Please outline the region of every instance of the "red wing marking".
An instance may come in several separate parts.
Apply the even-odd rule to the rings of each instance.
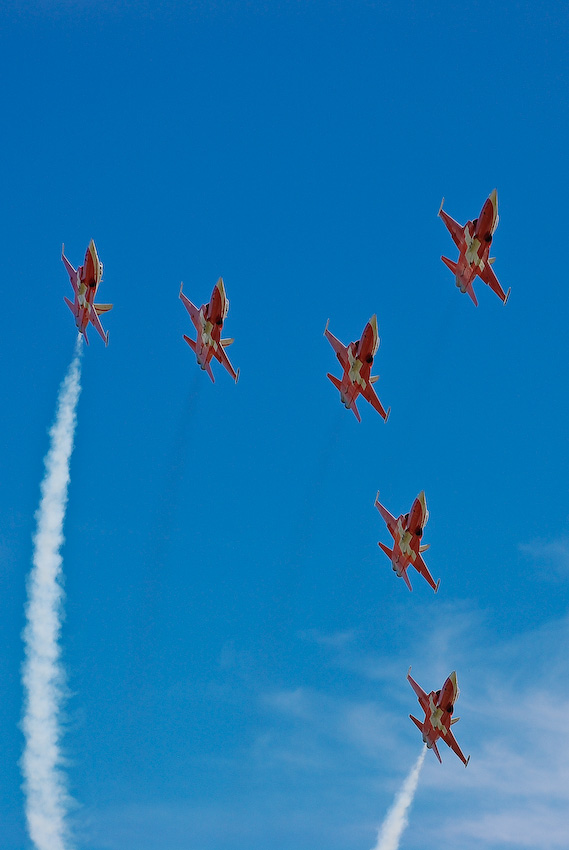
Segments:
[[[439,214],[448,230],[449,231],[454,242],[461,252],[465,245],[464,232],[464,228],[453,219],[441,208]]]
[[[414,560],[413,565],[418,572],[424,577],[428,584],[432,587],[436,593],[438,589],[438,584],[434,580],[421,555],[417,554],[415,561]]]
[[[445,733],[441,735],[441,736],[445,742],[455,753],[463,763],[467,766],[469,759],[465,758],[453,734],[450,729]]]
[[[506,295],[499,282],[489,262],[484,265],[484,269],[479,274],[483,281],[496,293],[504,304],[506,300]]]
[[[369,381],[361,392],[364,398],[369,402],[385,421],[387,421],[388,414],[383,407],[376,393]]]

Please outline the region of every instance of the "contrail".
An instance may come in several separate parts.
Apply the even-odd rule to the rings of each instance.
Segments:
[[[420,773],[427,749],[425,745],[422,750],[415,764],[406,778],[378,833],[377,842],[373,850],[397,850],[402,834],[408,823],[408,811],[413,801],[417,786]]]
[[[22,682],[24,690],[24,713],[22,723],[25,745],[21,763],[26,801],[26,816],[30,836],[37,850],[64,850],[68,845],[68,831],[65,820],[70,801],[63,772],[60,748],[61,730],[60,714],[64,696],[65,677],[60,658],[59,641],[64,593],[60,580],[62,561],[60,550],[63,540],[63,525],[67,502],[70,457],[73,449],[77,404],[80,393],[82,339],[79,334],[67,374],[59,389],[56,417],[50,432],[50,447],[44,461],[45,472],[41,487],[41,500],[36,514],[37,528],[34,538],[33,566],[28,579],[28,595],[24,633],[25,657],[22,670]]]

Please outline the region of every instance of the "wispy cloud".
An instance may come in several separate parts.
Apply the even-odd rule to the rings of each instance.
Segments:
[[[530,542],[519,545],[519,550],[525,555],[532,559],[539,567],[542,574],[550,578],[569,578],[569,538],[561,538],[556,540],[537,539]]]
[[[45,459],[45,474],[41,486],[41,501],[36,515],[37,528],[34,540],[33,566],[28,581],[27,622],[24,630],[25,656],[22,673],[25,701],[22,725],[25,737],[25,748],[21,761],[26,799],[26,815],[30,837],[38,850],[65,850],[69,845],[68,829],[65,820],[70,800],[61,768],[62,760],[60,748],[61,732],[60,714],[64,693],[64,673],[60,658],[59,638],[61,627],[63,592],[60,580],[62,563],[60,549],[63,542],[63,525],[66,509],[69,478],[69,463],[73,447],[76,419],[76,411],[80,390],[82,340],[79,335],[72,361],[59,391],[56,418],[50,432],[50,447]]]

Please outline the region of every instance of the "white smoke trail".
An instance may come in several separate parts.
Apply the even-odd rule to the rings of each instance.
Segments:
[[[415,764],[406,778],[401,789],[386,816],[378,834],[377,842],[373,850],[397,850],[402,834],[408,823],[408,812],[414,798],[420,773],[427,749],[425,745],[422,750]]]
[[[68,845],[68,832],[65,820],[70,800],[61,766],[62,760],[60,749],[61,729],[60,714],[64,697],[65,676],[60,657],[59,641],[64,593],[60,581],[62,561],[60,550],[63,540],[63,525],[67,502],[70,457],[73,449],[77,404],[80,392],[82,339],[79,334],[71,364],[59,390],[56,417],[50,432],[50,447],[45,459],[45,472],[41,487],[41,500],[36,514],[37,528],[34,539],[33,565],[28,581],[28,598],[26,608],[26,625],[24,630],[25,658],[22,670],[22,680],[24,691],[24,713],[22,723],[25,745],[21,762],[26,800],[26,816],[30,837],[38,850],[64,850]]]

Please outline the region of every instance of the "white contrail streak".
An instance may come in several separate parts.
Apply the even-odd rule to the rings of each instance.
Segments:
[[[397,850],[402,834],[408,823],[408,812],[414,797],[427,748],[424,746],[415,764],[406,778],[378,833],[377,842],[373,850]]]
[[[69,845],[65,820],[70,800],[61,766],[62,760],[60,749],[61,729],[60,715],[64,696],[65,677],[60,658],[59,640],[64,593],[60,581],[62,561],[60,550],[63,540],[63,525],[67,502],[70,457],[73,449],[77,404],[80,392],[82,337],[78,336],[73,358],[66,376],[59,389],[56,417],[50,432],[50,447],[45,458],[45,473],[41,486],[41,500],[36,514],[37,528],[34,538],[33,566],[28,581],[28,598],[26,606],[26,625],[24,630],[25,658],[22,670],[22,680],[24,691],[24,711],[22,727],[26,739],[21,763],[26,801],[26,816],[30,836],[37,850],[65,850]]]

